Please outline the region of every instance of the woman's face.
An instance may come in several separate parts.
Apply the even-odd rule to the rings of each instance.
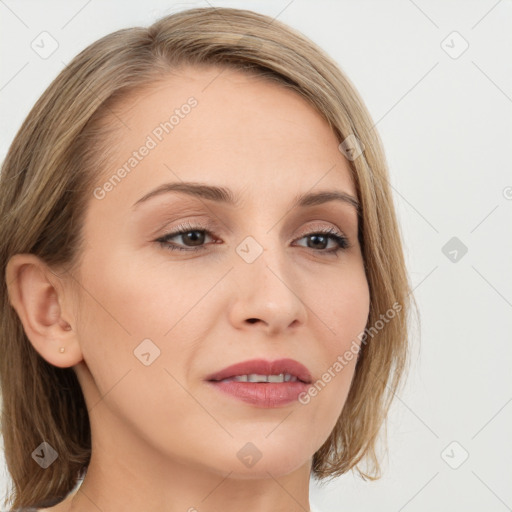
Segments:
[[[181,73],[121,104],[111,119],[120,125],[112,144],[116,162],[103,173],[91,195],[84,226],[85,244],[76,278],[80,285],[80,310],[74,327],[84,360],[75,366],[88,403],[94,442],[126,454],[143,447],[161,461],[172,460],[239,478],[284,474],[307,464],[332,431],[344,405],[355,369],[355,357],[336,372],[332,369],[365,327],[369,311],[369,293],[358,237],[358,216],[350,201],[312,199],[299,206],[295,202],[301,195],[332,191],[357,197],[349,166],[326,122],[304,99],[278,85],[232,70],[185,68]],[[227,393],[206,379],[229,365],[254,359],[276,360],[283,358],[296,360],[308,369],[314,382],[321,380],[321,391],[307,400],[249,402]],[[163,185],[187,183],[222,188],[236,203],[206,188],[197,191],[171,190],[143,198]],[[347,238],[348,248],[341,248],[337,236]],[[239,387],[273,385],[280,384],[249,383]],[[181,229],[186,234],[166,236]]]

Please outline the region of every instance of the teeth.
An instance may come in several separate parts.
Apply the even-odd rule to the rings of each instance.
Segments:
[[[242,375],[226,379],[223,381],[230,382],[228,381],[249,382],[269,382],[273,383],[292,382],[298,381],[297,377],[293,376],[289,374],[269,375],[249,374],[247,375]]]
[[[250,382],[268,382],[268,376],[264,375],[253,374],[249,374],[247,377],[247,381]]]

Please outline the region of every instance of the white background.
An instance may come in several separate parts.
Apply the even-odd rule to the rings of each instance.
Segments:
[[[0,158],[4,155],[14,135],[28,111],[53,78],[81,49],[105,34],[124,27],[149,24],[162,15],[190,7],[209,5],[243,7],[275,17],[303,32],[330,53],[355,84],[369,108],[385,146],[395,198],[404,237],[407,262],[421,314],[421,334],[413,334],[415,348],[408,384],[396,399],[389,420],[389,453],[384,462],[384,477],[376,482],[364,482],[350,473],[322,488],[311,485],[311,502],[321,511],[501,511],[512,510],[512,435],[511,337],[512,325],[512,174],[511,170],[512,116],[512,4],[508,0],[454,1],[398,0],[390,1],[313,1],[295,0],[231,2],[113,1],[26,1],[0,0],[0,107],[1,111]],[[44,30],[58,42],[57,50],[44,60],[30,46]],[[454,236],[469,249],[466,254],[453,263],[441,249]],[[464,45],[455,31],[470,45],[458,58],[452,58]],[[9,479],[4,468],[0,493]],[[470,455],[457,470],[450,467],[459,464],[466,452]]]

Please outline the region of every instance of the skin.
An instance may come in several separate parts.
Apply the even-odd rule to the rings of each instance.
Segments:
[[[309,482],[312,457],[329,436],[343,408],[354,373],[356,357],[306,405],[296,402],[274,408],[260,408],[210,388],[204,380],[208,375],[234,363],[260,357],[272,360],[288,356],[306,365],[316,382],[365,328],[369,310],[369,293],[358,236],[357,212],[350,204],[335,200],[320,205],[289,209],[296,194],[335,189],[357,197],[347,160],[338,149],[338,141],[324,119],[299,95],[274,83],[232,70],[187,68],[122,103],[115,112],[130,129],[120,126],[113,145],[115,162],[97,181],[100,186],[143,144],[149,133],[193,95],[199,104],[102,200],[91,197],[84,221],[85,247],[76,273],[56,274],[34,255],[15,255],[8,264],[7,278],[11,300],[35,349],[52,365],[74,368],[84,392],[91,422],[93,446],[89,471],[78,492],[50,510],[59,512],[126,511],[309,511]],[[242,197],[238,207],[174,192],[160,195],[131,208],[138,199],[165,182],[191,181],[226,187]],[[196,252],[170,251],[154,241],[186,221],[211,225],[213,235],[204,238],[205,249]],[[346,236],[351,247],[329,254],[337,244],[331,237],[316,245],[310,234],[330,228]],[[138,345],[148,337],[160,350],[160,355],[147,367],[133,354]],[[264,249],[254,262],[248,263],[234,250],[249,235]],[[260,450],[262,457],[252,468],[242,464],[236,454],[249,440]],[[177,236],[168,243],[193,248],[186,236]]]

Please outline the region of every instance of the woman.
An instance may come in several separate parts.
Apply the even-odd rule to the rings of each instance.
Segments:
[[[407,316],[412,300],[383,152],[369,114],[354,88],[332,60],[303,35],[261,14],[230,8],[198,8],[165,17],[148,28],[125,29],[106,36],[82,51],[58,76],[33,108],[9,149],[0,177],[1,261],[5,279],[2,289],[1,380],[3,399],[2,424],[6,462],[14,484],[9,506],[61,512],[104,511],[309,510],[309,479],[326,480],[355,468],[364,479],[380,477],[376,442],[392,398],[402,380],[407,358]]]

